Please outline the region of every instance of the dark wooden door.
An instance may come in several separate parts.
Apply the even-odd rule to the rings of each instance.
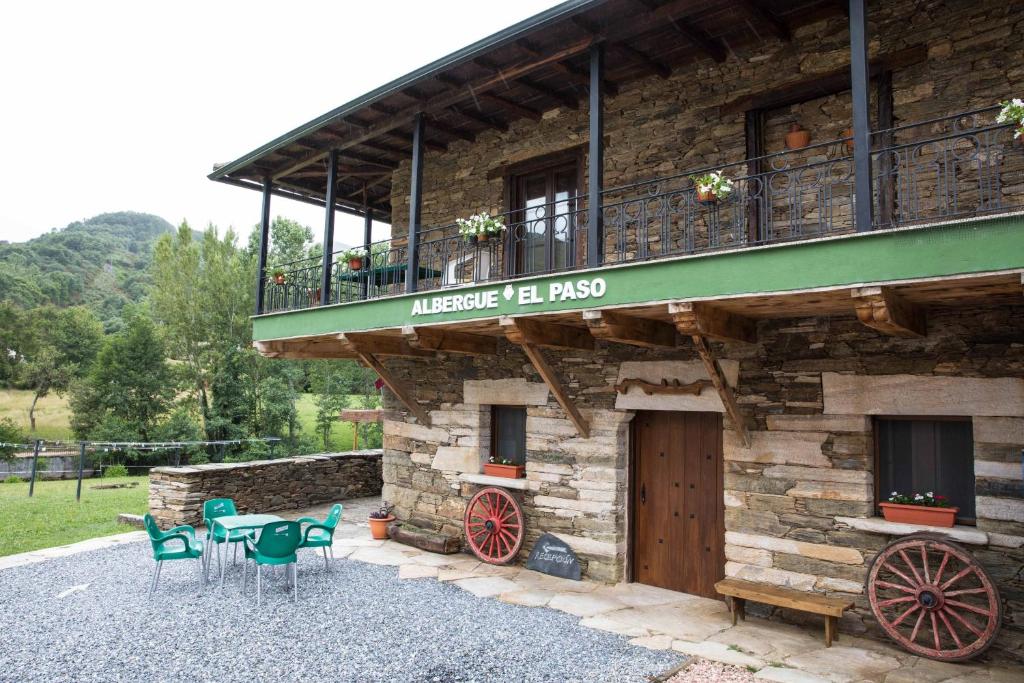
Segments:
[[[641,411],[634,419],[633,536],[633,577],[638,582],[707,597],[717,597],[713,584],[724,576],[724,545],[722,439],[722,422],[720,413]]]

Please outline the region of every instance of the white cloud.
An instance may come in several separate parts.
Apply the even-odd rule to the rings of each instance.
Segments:
[[[197,229],[211,222],[246,234],[259,217],[260,194],[206,180],[213,163],[230,161],[295,127],[394,78],[555,4],[550,0],[522,0],[512,3],[457,0],[353,2],[273,1],[263,0],[162,3],[98,1],[7,3],[0,12],[0,60],[3,70],[0,128],[4,135],[0,168],[0,239],[20,241],[104,211],[133,210],[154,213],[176,224],[185,218]],[[274,198],[273,213],[291,216],[321,231],[324,211],[315,207]],[[337,214],[336,241],[361,242],[362,220]],[[387,237],[380,229],[374,239]]]

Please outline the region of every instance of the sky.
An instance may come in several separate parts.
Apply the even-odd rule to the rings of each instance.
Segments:
[[[195,228],[231,226],[244,237],[259,219],[260,193],[207,180],[214,162],[228,162],[355,97],[555,4],[555,0],[435,0],[317,1],[215,0],[166,3],[101,0],[66,2],[35,0],[4,4],[0,12],[0,150],[0,240],[21,241],[103,212],[129,210],[156,214],[176,225],[185,219]],[[291,217],[322,232],[323,209],[275,197],[271,213]],[[362,220],[337,213],[335,245],[362,241]],[[374,230],[374,240],[388,237],[388,228],[382,224]]]

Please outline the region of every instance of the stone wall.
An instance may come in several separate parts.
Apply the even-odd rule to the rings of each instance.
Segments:
[[[845,16],[837,16],[796,28],[791,44],[766,37],[762,43],[732,51],[723,64],[706,59],[674,72],[667,80],[652,76],[624,86],[605,104],[605,188],[611,188],[633,182],[741,162],[746,158],[743,111],[722,114],[721,106],[743,96],[761,93],[849,65],[849,40]],[[887,54],[912,46],[927,46],[927,60],[895,71],[893,78],[895,119],[898,125],[988,106],[1018,95],[1024,86],[1024,45],[1010,36],[1024,34],[1024,18],[1014,4],[995,0],[898,0],[870,5],[870,54]],[[504,212],[502,169],[510,164],[582,145],[588,138],[586,106],[575,110],[562,107],[545,112],[541,120],[515,120],[506,132],[484,131],[472,142],[454,141],[445,152],[427,151],[424,164],[423,226],[442,226],[479,211]],[[845,92],[766,112],[766,151],[784,150],[783,139],[790,123],[798,120],[812,135],[812,144],[836,139],[852,125],[850,93]],[[408,219],[409,162],[405,159],[392,175],[392,235],[403,242]],[[792,164],[825,160],[823,148]],[[911,130],[916,137],[925,131]]]
[[[974,418],[978,522],[964,538],[994,577],[1003,595],[1005,627],[999,646],[1018,653],[1024,642],[1024,491],[1018,454],[1024,446],[1024,305],[982,309],[934,309],[926,339],[887,338],[860,325],[852,315],[759,322],[757,344],[714,345],[745,413],[753,418],[752,446],[744,449],[726,418],[724,436],[727,575],[848,596],[858,605],[840,624],[845,631],[862,632],[873,628],[863,587],[869,561],[891,537],[874,525],[872,414],[963,415]],[[431,428],[407,423],[392,396],[387,399],[394,418],[384,424],[384,496],[397,504],[398,516],[424,527],[459,533],[465,505],[478,486],[463,475],[479,472],[489,444],[489,402],[527,404],[527,478],[521,495],[529,533],[522,558],[542,531],[559,534],[582,555],[590,578],[621,581],[626,576],[628,424],[636,410],[658,407],[625,402],[612,388],[625,366],[630,375],[676,376],[688,382],[695,362],[690,344],[658,351],[596,341],[596,350],[585,355],[545,350],[573,400],[595,427],[590,439],[581,439],[521,351],[502,342],[497,358],[444,355],[438,360],[389,360],[386,365],[411,387],[434,421]],[[720,403],[702,395],[702,406],[665,403],[660,409],[721,410]]]
[[[202,508],[204,501],[215,498],[233,498],[240,513],[259,513],[306,508],[315,505],[380,494],[382,485],[381,467],[382,455],[381,450],[364,450],[345,453],[324,454],[238,463],[223,463],[177,467],[160,467],[150,470],[149,510],[162,528],[182,524],[202,524]]]

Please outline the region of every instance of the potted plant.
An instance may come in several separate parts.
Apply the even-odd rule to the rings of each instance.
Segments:
[[[370,527],[372,538],[378,540],[384,540],[388,539],[388,535],[387,526],[396,519],[392,514],[394,506],[383,500],[380,507],[369,514],[368,520]]]
[[[272,271],[272,278],[275,283],[279,285],[285,284],[286,279],[286,275],[284,270],[280,268],[277,268]]]
[[[349,271],[359,271],[363,266],[364,260],[367,256],[367,250],[363,247],[353,247],[342,251],[341,256],[342,260],[347,261]]]
[[[484,474],[492,476],[517,479],[525,476],[525,467],[521,465],[517,465],[507,458],[497,458],[492,455],[484,465]]]
[[[476,214],[467,219],[455,219],[459,229],[459,234],[468,241],[473,242],[484,242],[491,236],[496,236],[501,234],[505,230],[505,226],[499,218],[490,217],[488,213],[485,212],[480,214]]]
[[[725,176],[723,171],[707,173],[699,176],[691,176],[691,180],[695,183],[697,200],[703,203],[713,203],[720,199],[724,198],[733,190],[733,181],[729,179]]]
[[[935,495],[931,492],[906,495],[893,491],[887,502],[879,503],[886,521],[941,527],[952,527],[959,508],[951,506],[947,498],[941,495]]]
[[[792,122],[789,131],[785,136],[785,145],[787,149],[794,150],[808,146],[810,142],[810,131],[806,130],[797,122]]]
[[[1001,103],[1002,108],[1000,112],[996,117],[996,123],[1012,123],[1016,128],[1014,135],[1016,141],[1024,142],[1024,100],[1015,97],[1014,99]]]

